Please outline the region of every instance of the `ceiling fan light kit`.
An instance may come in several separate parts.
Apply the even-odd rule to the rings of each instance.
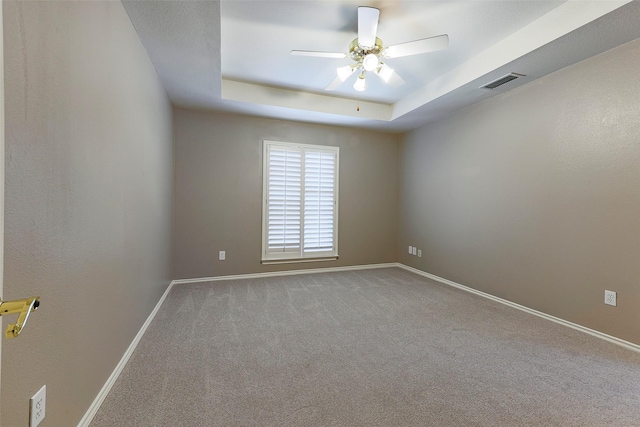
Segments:
[[[348,57],[353,60],[353,64],[337,68],[337,77],[324,90],[335,90],[357,70],[361,70],[360,74],[353,87],[357,91],[364,91],[366,87],[366,72],[373,72],[384,82],[394,87],[402,85],[406,82],[390,67],[379,59],[384,58],[393,58],[426,53],[438,50],[445,49],[448,45],[448,34],[413,41],[391,46],[385,48],[381,39],[376,36],[380,11],[376,8],[366,7],[358,7],[358,37],[351,42],[347,54],[340,53],[292,50],[291,55],[331,58],[343,58]]]

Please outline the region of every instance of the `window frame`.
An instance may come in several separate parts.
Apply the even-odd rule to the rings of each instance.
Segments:
[[[261,264],[291,263],[321,261],[329,261],[338,259],[339,176],[339,147],[268,140],[263,140],[262,161],[262,229]],[[269,147],[300,150],[301,156],[300,207],[300,247],[298,251],[288,251],[276,252],[268,250],[268,225],[269,193],[268,189],[269,183]],[[304,252],[304,220],[305,186],[304,178],[305,166],[305,155],[306,151],[329,153],[335,155],[334,176],[334,186],[333,190],[334,198],[333,221],[333,250],[317,252]]]

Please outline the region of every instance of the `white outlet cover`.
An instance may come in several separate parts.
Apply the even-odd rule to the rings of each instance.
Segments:
[[[219,260],[225,260],[226,258],[226,251],[219,251]]]
[[[408,252],[409,254],[413,254],[413,247],[411,246],[408,247]]]
[[[40,423],[45,417],[46,411],[46,385],[42,385],[44,386],[30,399],[29,409],[30,407],[30,427],[37,427]]]
[[[613,306],[617,306],[617,293],[613,291],[605,290],[605,304]]]
[[[422,255],[422,251],[419,249],[418,248],[417,255],[419,257],[423,256]]]
[[[413,246],[412,253],[414,256],[417,255],[417,249],[418,248],[414,247]]]

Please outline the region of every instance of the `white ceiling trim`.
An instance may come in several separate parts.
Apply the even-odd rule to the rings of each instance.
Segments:
[[[375,120],[392,121],[392,105],[365,101],[360,101],[313,93],[270,87],[261,85],[235,81],[222,78],[222,99],[301,110],[340,115]]]

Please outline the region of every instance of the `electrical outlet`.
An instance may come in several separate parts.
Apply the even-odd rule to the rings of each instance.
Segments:
[[[422,256],[422,252],[419,248],[417,251],[417,256],[420,257]]]
[[[219,260],[221,260],[221,261],[226,259],[226,251],[219,251]]]
[[[30,427],[37,427],[44,418],[45,417],[46,401],[46,385],[42,385],[44,386],[30,399],[29,409],[30,407]]]
[[[414,247],[412,249],[412,255],[414,255],[414,257],[417,253],[417,249],[418,248]]]
[[[413,254],[413,247],[411,246],[408,247],[408,252],[409,254]]]
[[[617,306],[617,293],[613,291],[605,290],[605,304],[613,306]]]

